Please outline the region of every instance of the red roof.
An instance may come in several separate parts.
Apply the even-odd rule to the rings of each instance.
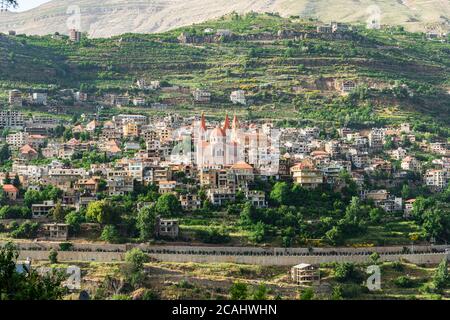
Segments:
[[[17,193],[20,191],[13,185],[9,184],[5,184],[4,186],[3,184],[3,191],[9,193]]]
[[[38,154],[36,153],[38,152],[29,145],[28,144],[24,145],[24,146],[20,148],[20,153],[23,154],[28,154],[32,153],[33,154]]]
[[[245,162],[241,161],[236,163],[230,168],[235,169],[240,169],[253,170],[253,167]]]

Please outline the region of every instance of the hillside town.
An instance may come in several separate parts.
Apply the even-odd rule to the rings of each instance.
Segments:
[[[341,15],[321,22],[322,1],[305,3],[304,10],[284,15],[272,10],[233,11],[208,21],[200,18],[214,8],[214,4],[200,11],[202,0],[179,7],[199,11],[192,25],[192,17],[170,18],[166,6],[178,7],[175,1],[150,2],[102,1],[91,7],[88,0],[59,12],[62,1],[51,1],[24,13],[9,12],[23,1],[0,0],[1,18],[24,17],[22,22],[2,24],[0,35],[0,300],[176,300],[272,300],[267,306],[276,307],[278,300],[327,300],[450,299],[450,277],[448,273],[450,226],[449,32],[444,13],[437,9],[442,23],[422,25],[423,17],[408,18],[404,23],[389,19],[379,6],[368,6],[365,18],[355,23]],[[123,15],[117,21],[129,19],[137,11],[143,23],[103,24],[101,15]],[[206,316],[208,308],[190,309],[180,304],[172,308],[172,315]],[[27,30],[27,16],[42,10],[42,16],[32,18],[40,30]],[[404,0],[382,9],[401,8],[419,12]],[[251,303],[232,308],[246,316]],[[74,23],[89,17],[96,24]],[[51,28],[41,25],[50,19],[56,24]],[[58,25],[68,14],[72,23]],[[420,24],[421,29],[411,33],[411,26]],[[278,0],[263,5],[276,8]],[[257,0],[246,8],[259,6]]]
[[[39,222],[39,232],[35,236],[65,241],[70,237],[69,226],[60,216],[57,220],[54,211],[85,212],[91,204],[152,189],[160,195],[172,195],[180,210],[175,216],[189,215],[209,205],[218,208],[234,203],[239,196],[256,208],[268,208],[270,194],[258,187],[261,181],[281,182],[288,181],[308,190],[328,189],[338,192],[351,185],[355,187],[355,195],[362,201],[368,201],[387,214],[400,213],[403,219],[411,219],[416,195],[442,192],[447,188],[450,177],[450,153],[446,142],[421,140],[407,122],[397,126],[359,130],[342,127],[335,132],[323,132],[317,127],[277,127],[270,121],[250,122],[228,114],[222,121],[209,119],[202,113],[188,118],[173,114],[151,117],[139,114],[118,114],[109,119],[101,119],[95,115],[83,115],[75,121],[69,122],[46,116],[29,116],[13,108],[0,111],[0,127],[3,131],[0,156],[2,167],[0,182],[3,189],[1,219],[28,219]],[[155,227],[156,235],[176,240],[180,232],[176,217],[161,217]],[[138,211],[152,203],[146,199],[133,205]],[[10,104],[16,103],[16,91],[11,91]],[[194,99],[206,96],[195,90]],[[45,97],[35,94],[42,103]]]

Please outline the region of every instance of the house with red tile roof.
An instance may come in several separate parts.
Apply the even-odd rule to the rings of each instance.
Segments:
[[[2,186],[3,191],[5,195],[8,200],[13,201],[17,200],[19,192],[18,188],[11,184],[6,184]]]
[[[21,159],[30,160],[37,159],[38,157],[38,152],[33,148],[29,145],[27,144],[25,145],[19,149],[19,154]]]

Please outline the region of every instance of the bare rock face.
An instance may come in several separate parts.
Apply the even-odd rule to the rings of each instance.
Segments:
[[[427,1],[417,0],[400,1],[395,0],[233,0],[78,0],[54,0],[35,9],[20,13],[0,12],[0,32],[14,30],[19,33],[43,35],[58,32],[66,35],[69,29],[74,27],[88,33],[90,37],[107,37],[129,32],[138,33],[150,33],[166,31],[178,27],[200,22],[219,17],[234,11],[240,13],[253,11],[258,12],[277,12],[284,16],[295,16],[316,18],[325,22],[333,21],[366,23],[375,19],[382,24],[402,25],[411,30],[420,30],[424,31],[428,28],[438,28],[449,29],[450,13],[450,5],[448,0],[431,0]]]

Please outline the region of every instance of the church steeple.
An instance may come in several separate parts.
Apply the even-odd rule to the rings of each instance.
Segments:
[[[228,114],[226,114],[225,120],[223,128],[224,132],[225,131],[230,129],[230,120],[228,116]]]
[[[232,129],[235,130],[239,129],[240,126],[239,123],[238,119],[236,115],[234,115],[232,125]]]
[[[201,119],[200,127],[202,131],[203,130],[206,131],[206,122],[204,112],[202,112]]]

